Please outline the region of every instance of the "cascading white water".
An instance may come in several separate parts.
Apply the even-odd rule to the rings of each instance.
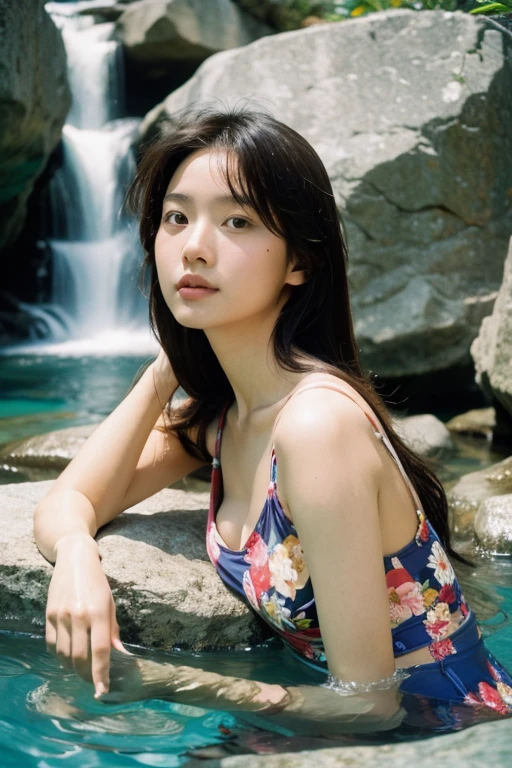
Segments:
[[[68,72],[73,98],[73,103],[63,133],[63,165],[50,181],[48,227],[52,258],[53,290],[51,312],[54,317],[65,318],[65,328],[59,333],[54,322],[50,327],[54,341],[80,340],[79,348],[82,352],[90,340],[90,351],[101,351],[112,346],[134,351],[150,346],[146,302],[138,291],[135,278],[141,259],[141,253],[134,226],[121,212],[124,197],[135,170],[133,143],[137,132],[138,120],[123,117],[123,78],[121,48],[113,37],[114,23],[95,24],[92,16],[76,15],[79,8],[90,4],[82,2],[65,4],[53,2],[45,6],[62,32],[68,59]]]

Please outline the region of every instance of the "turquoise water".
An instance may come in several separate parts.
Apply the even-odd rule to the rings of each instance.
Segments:
[[[156,700],[152,700],[120,705],[106,705],[93,699],[91,686],[59,666],[55,659],[47,654],[43,639],[25,635],[0,632],[0,766],[22,768],[64,765],[70,768],[143,765],[160,766],[176,766],[187,762],[187,754],[217,744],[222,755],[249,751],[249,741],[276,741],[273,752],[278,750],[279,735],[265,733],[263,740],[257,728],[237,722],[230,714]],[[290,681],[293,665],[290,661],[286,675],[286,660],[272,647],[228,654],[207,654],[185,657],[182,653],[165,655],[132,648],[151,658],[214,667],[218,669],[237,670],[244,676],[268,677],[270,669],[277,662],[281,667],[281,674]]]
[[[138,371],[148,358],[138,356],[72,357],[61,357],[46,355],[15,355],[0,357],[0,445],[53,430],[72,426],[97,423],[110,413],[125,395]],[[34,476],[33,472],[29,474],[20,467],[15,471],[0,460],[0,483],[10,483],[55,476],[55,472]]]
[[[54,768],[60,766],[101,768],[138,765],[175,766],[237,754],[267,754],[342,745],[270,729],[268,722],[246,721],[223,712],[194,708],[154,699],[130,704],[110,705],[93,700],[92,688],[46,653],[43,638],[6,631],[0,632],[0,768]],[[139,357],[68,358],[22,355],[0,359],[0,444],[53,429],[100,421],[123,398],[145,358]],[[482,557],[476,570],[469,569],[460,575],[466,597],[479,618],[487,645],[500,661],[512,670],[512,559]],[[161,653],[138,648],[133,650],[150,658],[194,665],[236,676],[285,684],[322,682],[323,677],[294,661],[276,640],[256,649],[211,654]],[[460,441],[457,454],[438,468],[446,481],[502,458],[480,441]],[[389,737],[346,739],[347,745],[411,740],[411,736],[398,733]],[[30,478],[24,469],[7,467],[0,476],[0,482],[22,481]]]
[[[205,761],[235,754],[267,754],[336,746],[349,748],[358,744],[401,743],[420,736],[396,731],[393,735],[348,737],[340,741],[309,738],[276,729],[254,718],[249,722],[225,712],[196,708],[155,699],[120,705],[107,704],[94,700],[91,685],[81,680],[46,652],[44,640],[40,637],[0,631],[0,765],[4,768],[103,768],[114,766],[181,766],[195,757]],[[199,667],[226,674],[283,684],[322,683],[325,677],[296,662],[275,638],[260,648],[212,653],[157,652],[128,646],[134,652],[152,659]],[[464,591],[479,616],[487,647],[512,670],[512,627],[508,617],[512,609],[512,561],[483,559],[475,572],[462,575]],[[506,766],[491,759],[492,766]]]

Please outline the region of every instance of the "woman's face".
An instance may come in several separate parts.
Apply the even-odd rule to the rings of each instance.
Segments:
[[[287,262],[285,241],[268,230],[253,209],[243,207],[235,202],[218,166],[218,161],[226,161],[226,153],[217,151],[201,150],[190,155],[177,169],[169,183],[163,203],[162,218],[155,242],[155,258],[160,287],[166,303],[177,321],[187,327],[207,330],[236,323],[238,328],[242,322],[260,322],[270,314],[276,318],[289,296],[292,286],[304,282],[304,272],[292,269],[295,264]],[[177,288],[178,281],[187,276],[201,276],[216,290],[204,291]]]

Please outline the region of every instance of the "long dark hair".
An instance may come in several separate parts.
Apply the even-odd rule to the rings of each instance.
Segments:
[[[303,285],[295,286],[276,323],[271,339],[277,361],[284,369],[294,372],[325,371],[347,382],[361,395],[380,419],[448,554],[466,563],[450,546],[447,499],[440,481],[422,459],[409,449],[394,430],[389,412],[362,369],[354,332],[347,277],[348,253],[330,180],[321,159],[305,138],[261,109],[204,107],[187,109],[172,120],[170,131],[146,148],[128,196],[128,205],[140,218],[140,237],[145,252],[144,271],[149,273],[149,305],[152,330],[169,358],[180,385],[189,396],[180,409],[167,409],[170,426],[189,453],[208,462],[212,459],[206,447],[207,427],[225,404],[234,400],[233,390],[203,331],[182,326],[175,319],[165,303],[156,274],[154,243],[161,219],[163,201],[169,182],[179,165],[193,152],[206,149],[225,151],[227,160],[222,170],[235,202],[252,207],[269,230],[286,241],[288,257],[295,256],[297,269],[307,270],[308,279]],[[320,361],[320,366],[297,361],[297,351],[302,351]],[[193,442],[188,433],[193,427],[196,436]]]

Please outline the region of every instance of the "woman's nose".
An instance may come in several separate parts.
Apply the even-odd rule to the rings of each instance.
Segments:
[[[193,262],[198,259],[201,259],[207,263],[214,261],[214,242],[213,233],[207,223],[198,223],[188,228],[189,236],[182,250],[182,255],[183,259],[189,262]]]

